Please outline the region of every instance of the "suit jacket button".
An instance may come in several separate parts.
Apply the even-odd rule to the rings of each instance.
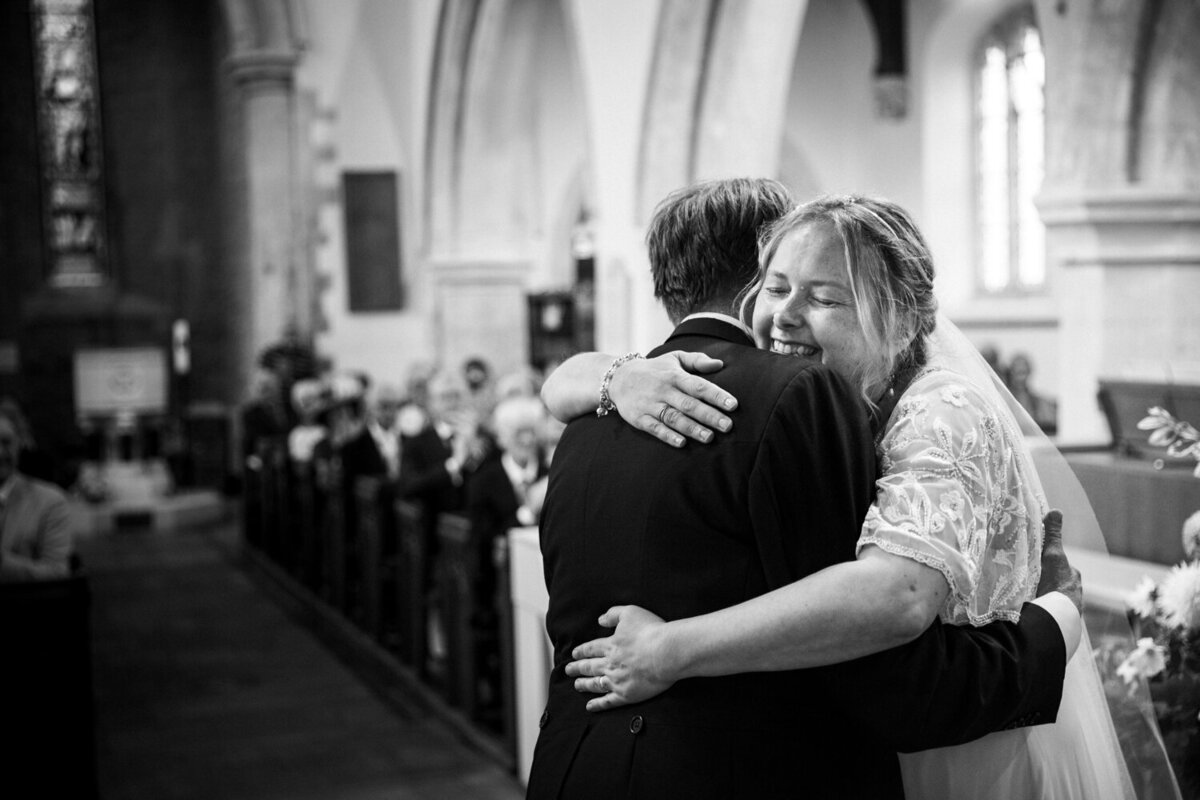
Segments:
[[[629,729],[632,734],[638,734],[643,729],[644,723],[644,718],[640,715],[636,715],[631,718]]]
[[[549,718],[548,710],[543,712],[538,723],[539,729],[544,727],[547,723]]]

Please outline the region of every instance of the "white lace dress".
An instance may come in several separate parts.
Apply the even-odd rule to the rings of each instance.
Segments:
[[[1017,621],[1022,604],[1034,596],[1039,578],[1045,502],[1023,438],[1005,424],[987,396],[954,372],[932,368],[919,374],[902,396],[878,445],[882,471],[875,502],[865,520],[858,548],[873,545],[931,566],[944,574],[951,590],[940,616],[944,623],[979,626],[995,620]],[[1128,774],[1113,748],[1116,738],[1086,636],[1069,664],[1057,723],[995,733],[965,745],[900,756],[907,800],[943,798],[1132,798]]]

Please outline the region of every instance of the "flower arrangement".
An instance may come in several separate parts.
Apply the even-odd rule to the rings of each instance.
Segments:
[[[1114,670],[1130,693],[1134,692],[1142,679],[1148,680],[1160,729],[1184,794],[1188,797],[1200,797],[1200,510],[1186,519],[1181,532],[1185,561],[1173,567],[1159,583],[1145,577],[1126,600],[1137,645],[1131,653],[1100,653],[1102,659],[1117,663]],[[1166,448],[1168,456],[1179,458],[1193,457],[1197,462],[1195,474],[1200,479],[1200,432],[1190,424],[1176,419],[1163,408],[1153,407],[1138,425],[1139,430],[1150,431],[1149,444]]]
[[[1169,456],[1178,458],[1193,457],[1197,463],[1194,475],[1200,479],[1200,433],[1193,425],[1176,419],[1163,408],[1155,406],[1148,409],[1148,415],[1138,423],[1138,430],[1151,431],[1147,442],[1152,446],[1161,446],[1166,448]]]

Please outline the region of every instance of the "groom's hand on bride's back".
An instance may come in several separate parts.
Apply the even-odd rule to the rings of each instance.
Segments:
[[[1068,561],[1062,543],[1062,512],[1057,510],[1051,510],[1044,518],[1045,533],[1041,557],[1041,576],[1037,589],[1037,596],[1041,596],[1050,592],[1057,591],[1065,594],[1082,614],[1082,592],[1081,575]]]

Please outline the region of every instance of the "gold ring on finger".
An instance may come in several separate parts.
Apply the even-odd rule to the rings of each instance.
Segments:
[[[657,418],[662,424],[666,425],[666,415],[672,409],[669,405],[664,403],[664,404],[657,416]]]

